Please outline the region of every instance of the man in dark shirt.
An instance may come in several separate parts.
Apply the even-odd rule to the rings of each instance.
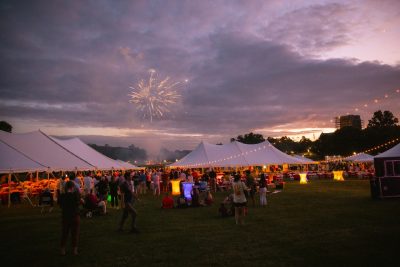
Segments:
[[[60,195],[60,206],[62,210],[62,226],[61,249],[61,254],[64,255],[66,254],[66,245],[68,236],[71,231],[72,244],[73,248],[73,254],[76,255],[78,254],[78,245],[80,222],[79,211],[80,199],[80,195],[75,186],[73,181],[67,181],[66,186],[65,193]]]
[[[123,227],[124,223],[128,216],[130,214],[132,218],[131,228],[130,232],[133,233],[139,233],[138,229],[136,227],[135,223],[137,215],[137,213],[133,206],[134,200],[135,195],[134,197],[132,182],[130,175],[128,174],[129,175],[125,175],[125,180],[122,184],[120,188],[120,189],[122,196],[123,201],[122,199],[123,204],[124,204],[122,217],[119,226],[118,231],[123,231]]]

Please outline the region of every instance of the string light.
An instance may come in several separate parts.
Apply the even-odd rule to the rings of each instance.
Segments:
[[[353,153],[353,155],[358,155],[362,153],[367,153],[371,152],[380,148],[382,148],[389,145],[394,144],[400,141],[400,138],[395,138],[397,139],[394,139],[383,144],[379,145],[378,145],[374,147],[358,153]],[[349,156],[345,158],[351,157]]]
[[[374,100],[370,102],[376,103],[375,104],[383,102],[381,101],[387,99],[388,99],[390,95],[390,92],[387,93],[386,92],[382,98],[377,98],[373,99]],[[396,89],[395,91],[396,95],[398,93],[400,93],[400,89]],[[367,107],[369,106],[368,103],[366,103],[362,106]],[[357,112],[358,111],[360,110],[359,108],[355,108]]]
[[[351,110],[355,111],[356,112],[364,112],[366,113],[368,108],[375,106],[372,104],[383,104],[384,100],[393,99],[393,97],[399,96],[400,92],[400,89],[395,89],[385,93],[382,98],[375,98],[370,101],[367,102],[358,106],[352,108]],[[337,112],[335,116],[336,117],[340,117],[340,116]],[[329,122],[334,122],[334,120],[332,120]],[[349,114],[347,111],[346,114]]]
[[[209,164],[214,163],[226,161],[233,158],[236,158],[236,154],[235,156],[232,156],[225,158],[217,160],[205,162],[206,163],[200,163],[192,164],[182,165],[182,167],[189,168],[197,167],[207,165],[211,165]],[[357,155],[363,153],[368,153],[383,147],[387,146],[391,144],[396,144],[394,143],[400,142],[400,138],[396,138],[394,139],[389,141],[385,143],[374,147],[369,149],[362,152],[357,153],[353,152],[354,153],[350,156]],[[242,154],[238,154],[237,157],[238,157],[243,154],[244,153],[246,154],[256,152],[262,149],[266,149],[267,147],[264,145],[262,148],[261,146],[257,149],[256,147],[256,149],[245,152],[244,151]],[[270,143],[268,146],[272,146]],[[347,158],[351,156],[346,157]],[[325,161],[320,161],[323,162]]]
[[[273,145],[269,144],[267,145],[269,146],[262,145],[264,146],[259,146],[259,147],[252,150],[246,151],[236,155],[231,156],[226,158],[222,158],[217,160],[199,163],[193,164],[181,165],[181,167],[190,168],[201,166],[205,166],[210,165],[213,163],[221,162],[226,161],[230,159],[237,158],[242,156],[247,155],[250,153],[256,152],[261,150],[262,149],[268,149],[269,147],[273,147]]]

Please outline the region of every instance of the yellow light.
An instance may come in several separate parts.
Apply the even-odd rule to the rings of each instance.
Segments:
[[[171,180],[172,188],[172,195],[180,195],[180,188],[179,183],[180,185],[180,180]]]
[[[343,171],[333,171],[334,176],[334,180],[339,181],[344,181],[343,175]]]
[[[301,173],[299,174],[300,176],[300,184],[306,184],[308,183],[307,178],[307,173]]]
[[[268,167],[265,165],[263,165],[263,169],[266,169]]]
[[[353,151],[353,155],[356,155],[358,153],[354,152]]]

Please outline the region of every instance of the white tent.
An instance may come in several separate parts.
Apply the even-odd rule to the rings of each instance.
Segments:
[[[89,146],[83,142],[78,138],[64,139],[60,139],[53,137],[49,137],[54,141],[60,145],[73,154],[79,156],[79,157],[95,167],[99,170],[123,169],[126,168],[121,164],[116,161],[100,153]]]
[[[212,147],[217,145],[214,145],[203,142],[201,142],[195,149],[180,160],[170,165],[170,167],[177,167],[190,166],[193,168],[210,167],[211,163],[208,155],[207,152],[208,151],[212,150],[217,151],[217,149],[213,149]]]
[[[0,141],[0,173],[15,173],[40,171],[46,171],[47,167],[44,166],[22,154],[13,148],[2,141]]]
[[[317,163],[317,162],[313,160],[303,156],[299,155],[295,155],[292,157],[294,157],[299,160],[303,162],[303,164],[310,164]]]
[[[126,170],[137,170],[144,169],[144,168],[136,166],[136,165],[131,164],[128,162],[127,162],[117,159],[116,162],[121,165],[122,165],[123,169]]]
[[[200,143],[194,150],[179,161],[170,165],[170,167],[187,167],[191,168],[214,167],[230,167],[253,166],[258,166],[270,164],[303,164],[303,162],[291,156],[284,153],[277,149],[267,141],[265,141],[259,144],[244,144],[236,141],[223,145],[214,145],[203,142]]]
[[[295,158],[283,152],[276,148],[268,141],[265,141],[259,144],[252,144],[254,145],[244,144],[239,142],[235,142],[239,149],[242,153],[248,163],[248,166],[258,166],[272,164],[305,164],[300,160]]]
[[[345,158],[344,160],[346,161],[361,162],[373,162],[374,158],[374,157],[368,154],[364,153],[359,153]]]
[[[390,149],[375,156],[374,158],[387,158],[396,157],[400,157],[400,143]]]
[[[62,171],[85,170],[92,170],[96,168],[79,157],[73,154],[57,143],[41,131],[21,134],[14,134],[0,131],[0,140],[25,156],[42,165],[48,167],[50,171]]]

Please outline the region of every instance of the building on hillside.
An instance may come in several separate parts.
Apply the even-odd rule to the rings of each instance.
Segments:
[[[335,117],[335,126],[337,129],[341,129],[344,127],[353,127],[361,130],[362,128],[362,121],[360,115],[345,115],[347,116],[343,116]]]

